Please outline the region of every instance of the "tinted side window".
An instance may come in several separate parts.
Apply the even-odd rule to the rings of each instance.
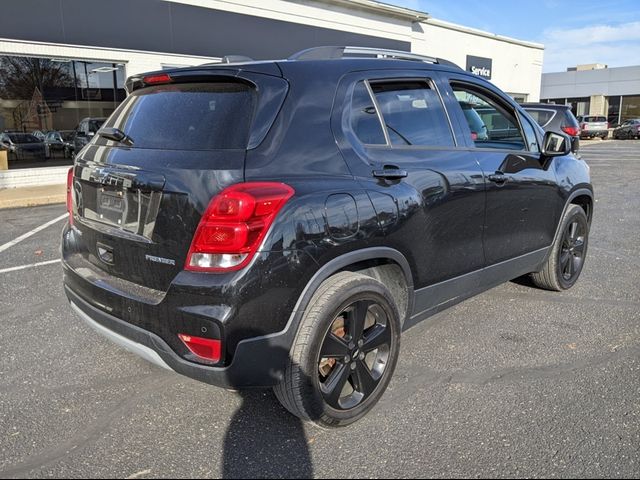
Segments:
[[[464,113],[471,131],[471,137],[477,147],[484,148],[514,150],[526,150],[526,142],[517,120],[514,110],[509,106],[498,99],[490,92],[478,87],[465,84],[452,83],[452,89]],[[477,116],[481,119],[482,125],[478,127]]]
[[[386,141],[382,127],[373,101],[366,86],[365,82],[361,81],[355,87],[352,98],[351,111],[351,126],[355,134],[363,144],[378,145],[385,145]]]
[[[395,82],[372,83],[371,87],[376,97],[386,127],[391,141],[392,145],[405,145],[438,146],[443,147],[454,146],[453,137],[445,111],[439,96],[429,83],[425,81],[393,81]]]

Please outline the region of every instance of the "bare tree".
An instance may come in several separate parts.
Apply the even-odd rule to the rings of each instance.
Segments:
[[[73,77],[66,68],[66,64],[45,59],[29,57],[23,57],[1,56],[0,61],[0,98],[11,99],[30,99],[34,94],[36,88],[42,93],[46,88],[57,87],[74,87]]]

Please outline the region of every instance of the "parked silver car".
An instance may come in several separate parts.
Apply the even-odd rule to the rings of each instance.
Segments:
[[[584,138],[592,138],[599,137],[603,139],[607,139],[609,132],[609,124],[605,116],[581,116],[577,118],[579,119],[581,132],[579,137]]]

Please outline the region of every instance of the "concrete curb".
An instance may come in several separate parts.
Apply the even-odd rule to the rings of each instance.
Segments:
[[[53,185],[55,186],[31,187],[0,190],[0,209],[27,207],[55,204],[62,204],[66,202],[66,185]]]

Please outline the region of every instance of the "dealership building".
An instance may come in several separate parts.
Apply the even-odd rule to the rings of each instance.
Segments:
[[[610,68],[603,64],[590,64],[569,68],[566,72],[546,73],[542,75],[541,98],[543,102],[570,105],[577,116],[591,115],[606,116],[611,125],[620,124],[627,120],[640,118],[640,66],[634,66]]]
[[[318,45],[345,45],[374,47],[399,50],[443,58],[488,79],[519,101],[539,101],[544,46],[514,39],[434,19],[427,13],[367,0],[18,0],[3,0],[0,36],[0,132],[33,133],[39,138],[51,131],[69,135],[85,119],[99,119],[109,116],[126,95],[123,84],[127,76],[144,72],[220,61],[225,55],[244,55],[258,60],[286,58],[297,51]],[[0,187],[62,182],[64,169],[73,161],[61,150],[52,150],[40,161],[9,160],[9,171],[0,172]]]

